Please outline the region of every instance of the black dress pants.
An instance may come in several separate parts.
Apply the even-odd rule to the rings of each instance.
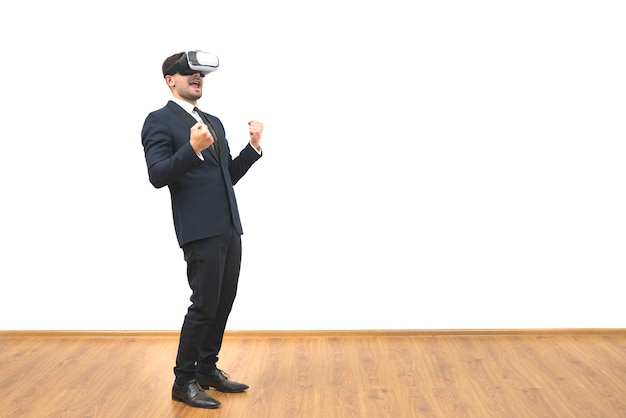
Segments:
[[[192,291],[191,303],[183,322],[174,372],[177,382],[183,384],[195,378],[196,373],[207,374],[216,367],[226,325],[236,295],[241,261],[241,236],[231,227],[227,232],[219,236],[193,241],[183,246],[184,257],[187,264],[187,274],[189,285]]]

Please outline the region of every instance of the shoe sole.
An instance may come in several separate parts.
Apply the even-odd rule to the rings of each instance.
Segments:
[[[207,409],[215,409],[221,406],[221,403],[215,404],[217,405],[207,406],[195,406],[188,403],[181,397],[174,395],[172,395],[172,400],[175,401],[184,403],[192,407]]]
[[[222,390],[217,388],[213,386],[207,385],[201,385],[203,384],[199,385],[205,390],[213,389],[214,390],[224,393],[238,393],[246,391],[248,388],[243,389],[239,390]]]

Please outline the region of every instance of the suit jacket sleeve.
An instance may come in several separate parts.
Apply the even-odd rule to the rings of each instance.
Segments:
[[[169,126],[164,122],[163,118],[157,117],[153,111],[146,119],[142,131],[142,139],[148,171],[149,179],[155,188],[159,188],[175,182],[185,173],[191,169],[201,164],[201,160],[196,154],[187,138],[180,138],[185,142],[177,148],[172,140],[172,134]]]
[[[231,159],[229,165],[229,170],[231,178],[232,184],[235,185],[246,173],[255,161],[256,162],[262,156],[254,149],[250,143],[248,144],[235,159]]]

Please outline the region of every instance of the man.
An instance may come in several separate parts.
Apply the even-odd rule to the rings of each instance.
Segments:
[[[175,232],[187,265],[187,279],[192,292],[190,305],[182,326],[174,371],[175,379],[172,390],[172,399],[198,408],[217,408],[221,403],[203,390],[212,388],[222,392],[241,392],[249,389],[247,385],[230,380],[216,365],[226,325],[236,294],[240,269],[242,229],[233,187],[261,156],[260,142],[264,125],[257,121],[249,121],[250,141],[236,158],[232,158],[223,126],[219,118],[196,109],[197,102],[202,96],[204,76],[217,68],[217,57],[198,51],[176,53],[167,58],[162,65],[164,79],[174,96],[164,107],[149,114],[145,120],[141,134],[150,181],[155,188],[169,186]]]

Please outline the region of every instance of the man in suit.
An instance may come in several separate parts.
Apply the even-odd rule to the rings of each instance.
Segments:
[[[241,239],[242,229],[233,187],[262,155],[260,144],[264,124],[257,121],[249,121],[250,141],[236,158],[232,158],[223,126],[219,118],[196,109],[197,102],[201,97],[205,72],[192,65],[188,53],[183,52],[167,57],[162,66],[164,79],[174,96],[164,107],[149,114],[145,120],[141,133],[150,182],[157,188],[168,186],[170,192],[174,227],[179,245],[182,249],[187,266],[187,279],[192,292],[191,303],[183,321],[174,371],[175,379],[172,390],[172,399],[200,408],[216,408],[221,404],[203,390],[211,388],[224,392],[241,392],[249,389],[247,385],[230,380],[216,365],[227,321],[236,295],[241,261]]]

